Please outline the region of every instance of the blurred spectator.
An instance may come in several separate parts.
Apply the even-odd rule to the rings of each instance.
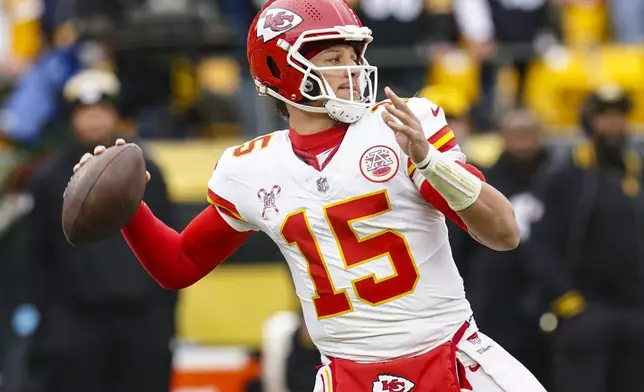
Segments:
[[[475,113],[475,120],[480,131],[490,130],[493,126],[495,95],[499,65],[512,64],[518,73],[518,86],[516,102],[521,103],[524,81],[528,66],[535,55],[534,49],[537,39],[547,32],[553,37],[552,31],[557,29],[550,23],[547,0],[454,0],[454,13],[460,30],[466,41],[471,53],[482,63],[480,71],[482,94]]]
[[[321,357],[319,352],[313,343],[307,330],[302,317],[300,325],[295,331],[291,338],[291,349],[287,358],[286,369],[286,380],[288,388],[290,392],[309,392],[314,390],[317,372],[317,368],[321,363]]]
[[[20,26],[20,18],[14,22],[14,40],[19,40],[14,46],[28,48],[16,49],[22,58],[29,57],[24,52],[35,52],[28,58],[31,62],[15,83],[15,87],[3,103],[0,113],[0,135],[19,143],[33,146],[41,143],[44,136],[55,140],[59,135],[55,134],[63,120],[60,115],[64,108],[64,103],[60,99],[63,87],[68,80],[81,69],[86,67],[103,66],[109,62],[106,45],[89,36],[93,34],[97,36],[111,30],[105,24],[94,18],[90,23],[83,18],[90,17],[103,9],[92,9],[105,0],[84,2],[85,7],[77,7],[77,3],[55,0],[27,0],[23,2],[15,2],[29,9],[29,15],[38,14],[41,18],[29,25],[29,29]],[[20,14],[20,5],[14,5],[19,9],[13,12]]]
[[[217,2],[221,11],[225,16],[227,21],[234,30],[236,44],[245,49],[248,30],[253,19],[258,11],[267,0],[218,0]]]
[[[15,240],[15,230],[11,230],[14,223],[10,213],[6,209],[13,207],[11,202],[7,201],[4,197],[0,197],[0,390],[2,390],[4,368],[3,363],[6,355],[13,340],[13,335],[11,329],[11,313],[15,306],[15,288],[14,279],[11,250],[12,250],[11,242]]]
[[[81,36],[91,34],[104,34],[112,24],[106,21],[117,17],[119,7],[114,2],[106,0],[93,0],[78,2],[55,0],[12,0],[7,2],[10,25],[12,53],[9,65],[5,64],[5,70],[13,64],[24,64],[20,71],[25,71],[16,82],[16,87],[3,105],[0,115],[0,134],[16,142],[31,144],[40,142],[44,133],[59,120],[63,103],[59,99],[64,85],[85,63],[94,62],[96,55],[87,50]]]
[[[641,44],[644,40],[644,2],[640,1],[626,0],[612,0],[606,2],[606,6],[609,7],[609,11],[612,21],[613,38],[617,42],[631,44]],[[599,0],[585,0],[596,2]]]
[[[42,132],[57,116],[61,109],[61,103],[58,98],[64,85],[80,67],[75,46],[51,49],[36,60],[33,66],[18,82],[16,88],[12,91],[0,113],[0,132],[10,139],[18,142],[31,144],[38,141]]]
[[[218,0],[218,4],[227,21],[235,31],[235,40],[236,46],[230,58],[236,60],[238,69],[228,83],[234,82],[238,84],[234,92],[237,108],[234,112],[241,114],[243,138],[249,139],[272,132],[278,129],[286,129],[289,125],[275,113],[273,101],[262,99],[257,93],[255,85],[249,71],[246,48],[246,43],[249,27],[258,10],[262,7],[268,0]],[[221,96],[217,97],[208,94],[207,100],[226,98]]]
[[[13,55],[11,45],[11,18],[6,6],[4,7],[0,7],[0,63],[2,66],[2,68],[6,67],[6,64],[13,60]]]
[[[171,340],[174,334],[175,293],[161,289],[142,268],[119,233],[102,242],[80,247],[69,246],[62,233],[60,223],[62,196],[74,165],[82,154],[91,151],[96,144],[112,144],[118,133],[119,115],[114,104],[120,85],[114,75],[103,71],[86,71],[69,80],[64,89],[66,101],[70,104],[74,141],[63,147],[34,174],[29,186],[34,208],[22,224],[24,237],[20,243],[21,305],[15,310],[14,321],[15,334],[22,336],[33,335],[26,382],[20,390],[51,392],[168,391],[171,371]],[[156,179],[147,187],[145,199],[167,224],[173,225],[173,208],[168,199],[162,174],[154,163],[147,159],[147,168]]]
[[[369,27],[372,31],[374,41],[369,46],[367,57],[370,62],[379,67],[378,74],[378,85],[380,90],[386,86],[390,86],[402,96],[414,96],[424,85],[428,67],[422,56],[428,54],[428,46],[438,40],[442,40],[449,36],[449,32],[444,32],[450,24],[438,23],[433,23],[435,18],[430,3],[440,3],[440,1],[432,2],[420,0],[391,1],[387,0],[348,0],[347,2],[354,8],[365,26]]]
[[[40,52],[42,44],[40,24],[44,9],[42,0],[4,0],[2,4],[0,12],[2,16],[0,40],[1,53],[0,62],[0,74],[10,77],[18,75],[27,68],[34,59]]]
[[[197,79],[201,89],[201,93],[195,103],[194,113],[198,121],[199,127],[198,134],[203,137],[217,137],[243,134],[242,120],[243,105],[252,105],[250,101],[240,105],[234,98],[241,85],[240,65],[232,58],[225,57],[219,58],[214,58],[203,59],[197,70]],[[252,138],[256,137],[252,131],[247,129],[247,134]],[[264,133],[270,133],[271,129],[264,129]]]
[[[455,260],[468,283],[468,296],[480,328],[486,330],[489,335],[532,371],[542,383],[547,384],[547,346],[543,344],[539,328],[540,307],[534,301],[538,298],[535,284],[526,269],[527,248],[522,245],[510,252],[497,252],[480,245],[466,233],[455,228],[450,233]],[[530,237],[530,224],[540,217],[540,205],[533,195],[534,184],[548,166],[549,152],[542,143],[542,129],[532,114],[523,110],[507,113],[502,120],[500,131],[505,147],[497,162],[484,172],[488,182],[509,198],[514,208],[521,232],[522,243]]]
[[[539,195],[544,207],[543,217],[534,225],[531,238],[531,260],[542,283],[545,297],[554,314],[545,314],[543,326],[554,330],[554,373],[555,391],[607,392],[637,389],[637,376],[644,366],[644,360],[641,354],[644,348],[644,251],[642,244],[644,233],[644,195],[641,191],[642,163],[640,155],[628,147],[629,134],[627,118],[631,105],[629,98],[616,86],[603,86],[589,96],[582,110],[582,126],[590,141],[575,148],[571,156],[544,179]]]
[[[12,313],[16,306],[18,285],[16,281],[15,266],[13,262],[16,258],[14,245],[17,240],[19,223],[32,208],[32,199],[23,192],[24,183],[29,174],[41,159],[38,153],[34,156],[27,152],[9,145],[0,145],[0,391],[5,392],[3,388],[2,374],[11,371],[11,367],[16,366],[15,356],[9,354],[17,349],[12,328]],[[10,392],[11,388],[5,391]]]

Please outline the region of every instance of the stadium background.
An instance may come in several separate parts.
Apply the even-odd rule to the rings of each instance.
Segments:
[[[113,70],[119,77],[126,94],[120,105],[124,116],[123,133],[139,138],[166,175],[171,198],[179,207],[183,226],[205,205],[205,187],[216,159],[224,149],[283,126],[269,102],[257,99],[246,69],[244,41],[246,28],[261,1],[232,0],[134,1],[4,0],[0,16],[0,86],[4,103],[0,147],[0,196],[10,196],[17,173],[37,156],[67,137],[59,121],[65,114],[53,106],[39,123],[18,125],[5,119],[14,107],[11,103],[31,67],[50,52],[73,49],[82,66]],[[426,96],[453,113],[472,113],[474,130],[467,143],[469,157],[480,166],[491,166],[504,146],[495,130],[505,110],[522,103],[545,125],[548,145],[564,148],[579,137],[578,119],[581,102],[590,90],[606,83],[616,83],[629,92],[635,104],[631,117],[637,139],[644,127],[644,45],[638,41],[619,42],[615,26],[620,24],[619,15],[611,12],[611,4],[600,0],[555,0],[547,2],[547,21],[539,30],[539,36],[532,42],[497,42],[498,50],[488,62],[497,67],[496,94],[491,103],[482,92],[481,64],[454,17],[452,0],[409,0],[392,7],[393,1],[362,0],[372,4],[361,11],[380,23],[375,35],[376,44],[389,28],[399,41],[368,51],[370,62],[381,67],[381,74],[416,75],[416,79],[399,81],[402,91]],[[175,389],[185,391],[238,391],[261,373],[260,358],[267,341],[269,320],[284,311],[297,311],[298,305],[291,288],[290,276],[277,249],[265,235],[257,234],[210,276],[181,293],[177,314],[178,335],[175,356]],[[508,7],[540,8],[546,1],[506,1]],[[10,309],[10,273],[0,278],[5,287],[3,305]],[[420,7],[414,17],[396,16],[398,7]],[[515,61],[528,61],[525,75],[520,76],[512,66]],[[47,91],[31,91],[32,104],[47,98]],[[491,121],[473,110],[477,105],[494,114]],[[1,214],[0,227],[7,226],[11,215]],[[360,8],[360,0],[353,0],[352,5]],[[415,28],[401,30],[407,23]],[[522,94],[516,94],[522,82]]]

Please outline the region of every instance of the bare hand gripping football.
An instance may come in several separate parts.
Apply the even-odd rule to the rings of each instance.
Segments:
[[[69,243],[73,245],[81,245],[100,241],[115,234],[131,220],[143,198],[147,182],[150,176],[146,169],[144,156],[141,149],[135,144],[126,144],[123,139],[118,139],[113,147],[96,146],[94,155],[86,153],[73,169],[75,174],[71,178],[63,196],[62,224],[64,233]]]

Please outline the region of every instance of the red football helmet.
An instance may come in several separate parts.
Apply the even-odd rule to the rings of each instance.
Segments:
[[[368,107],[375,103],[377,84],[377,68],[368,64],[364,56],[368,44],[372,41],[371,30],[363,26],[353,9],[343,0],[269,0],[257,14],[249,30],[247,41],[248,58],[251,72],[260,95],[269,95],[305,111],[329,114],[333,118],[341,122],[352,123],[360,119]],[[320,43],[321,41],[344,42],[354,45],[358,48],[358,64],[349,66],[334,66],[316,67],[302,54],[302,49],[305,44]],[[352,93],[350,99],[338,98],[320,71],[341,70],[346,71]],[[350,76],[358,74],[359,89],[362,93],[360,97],[353,97],[353,78]],[[311,101],[323,101],[324,107],[307,105],[303,99]]]

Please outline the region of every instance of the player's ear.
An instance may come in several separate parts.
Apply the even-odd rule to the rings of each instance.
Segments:
[[[303,88],[306,93],[311,95],[315,97],[320,95],[321,93],[321,89],[319,83],[309,76],[308,76],[306,81],[304,82],[304,86]],[[317,77],[321,79],[321,76],[315,71],[311,73],[315,73]]]

